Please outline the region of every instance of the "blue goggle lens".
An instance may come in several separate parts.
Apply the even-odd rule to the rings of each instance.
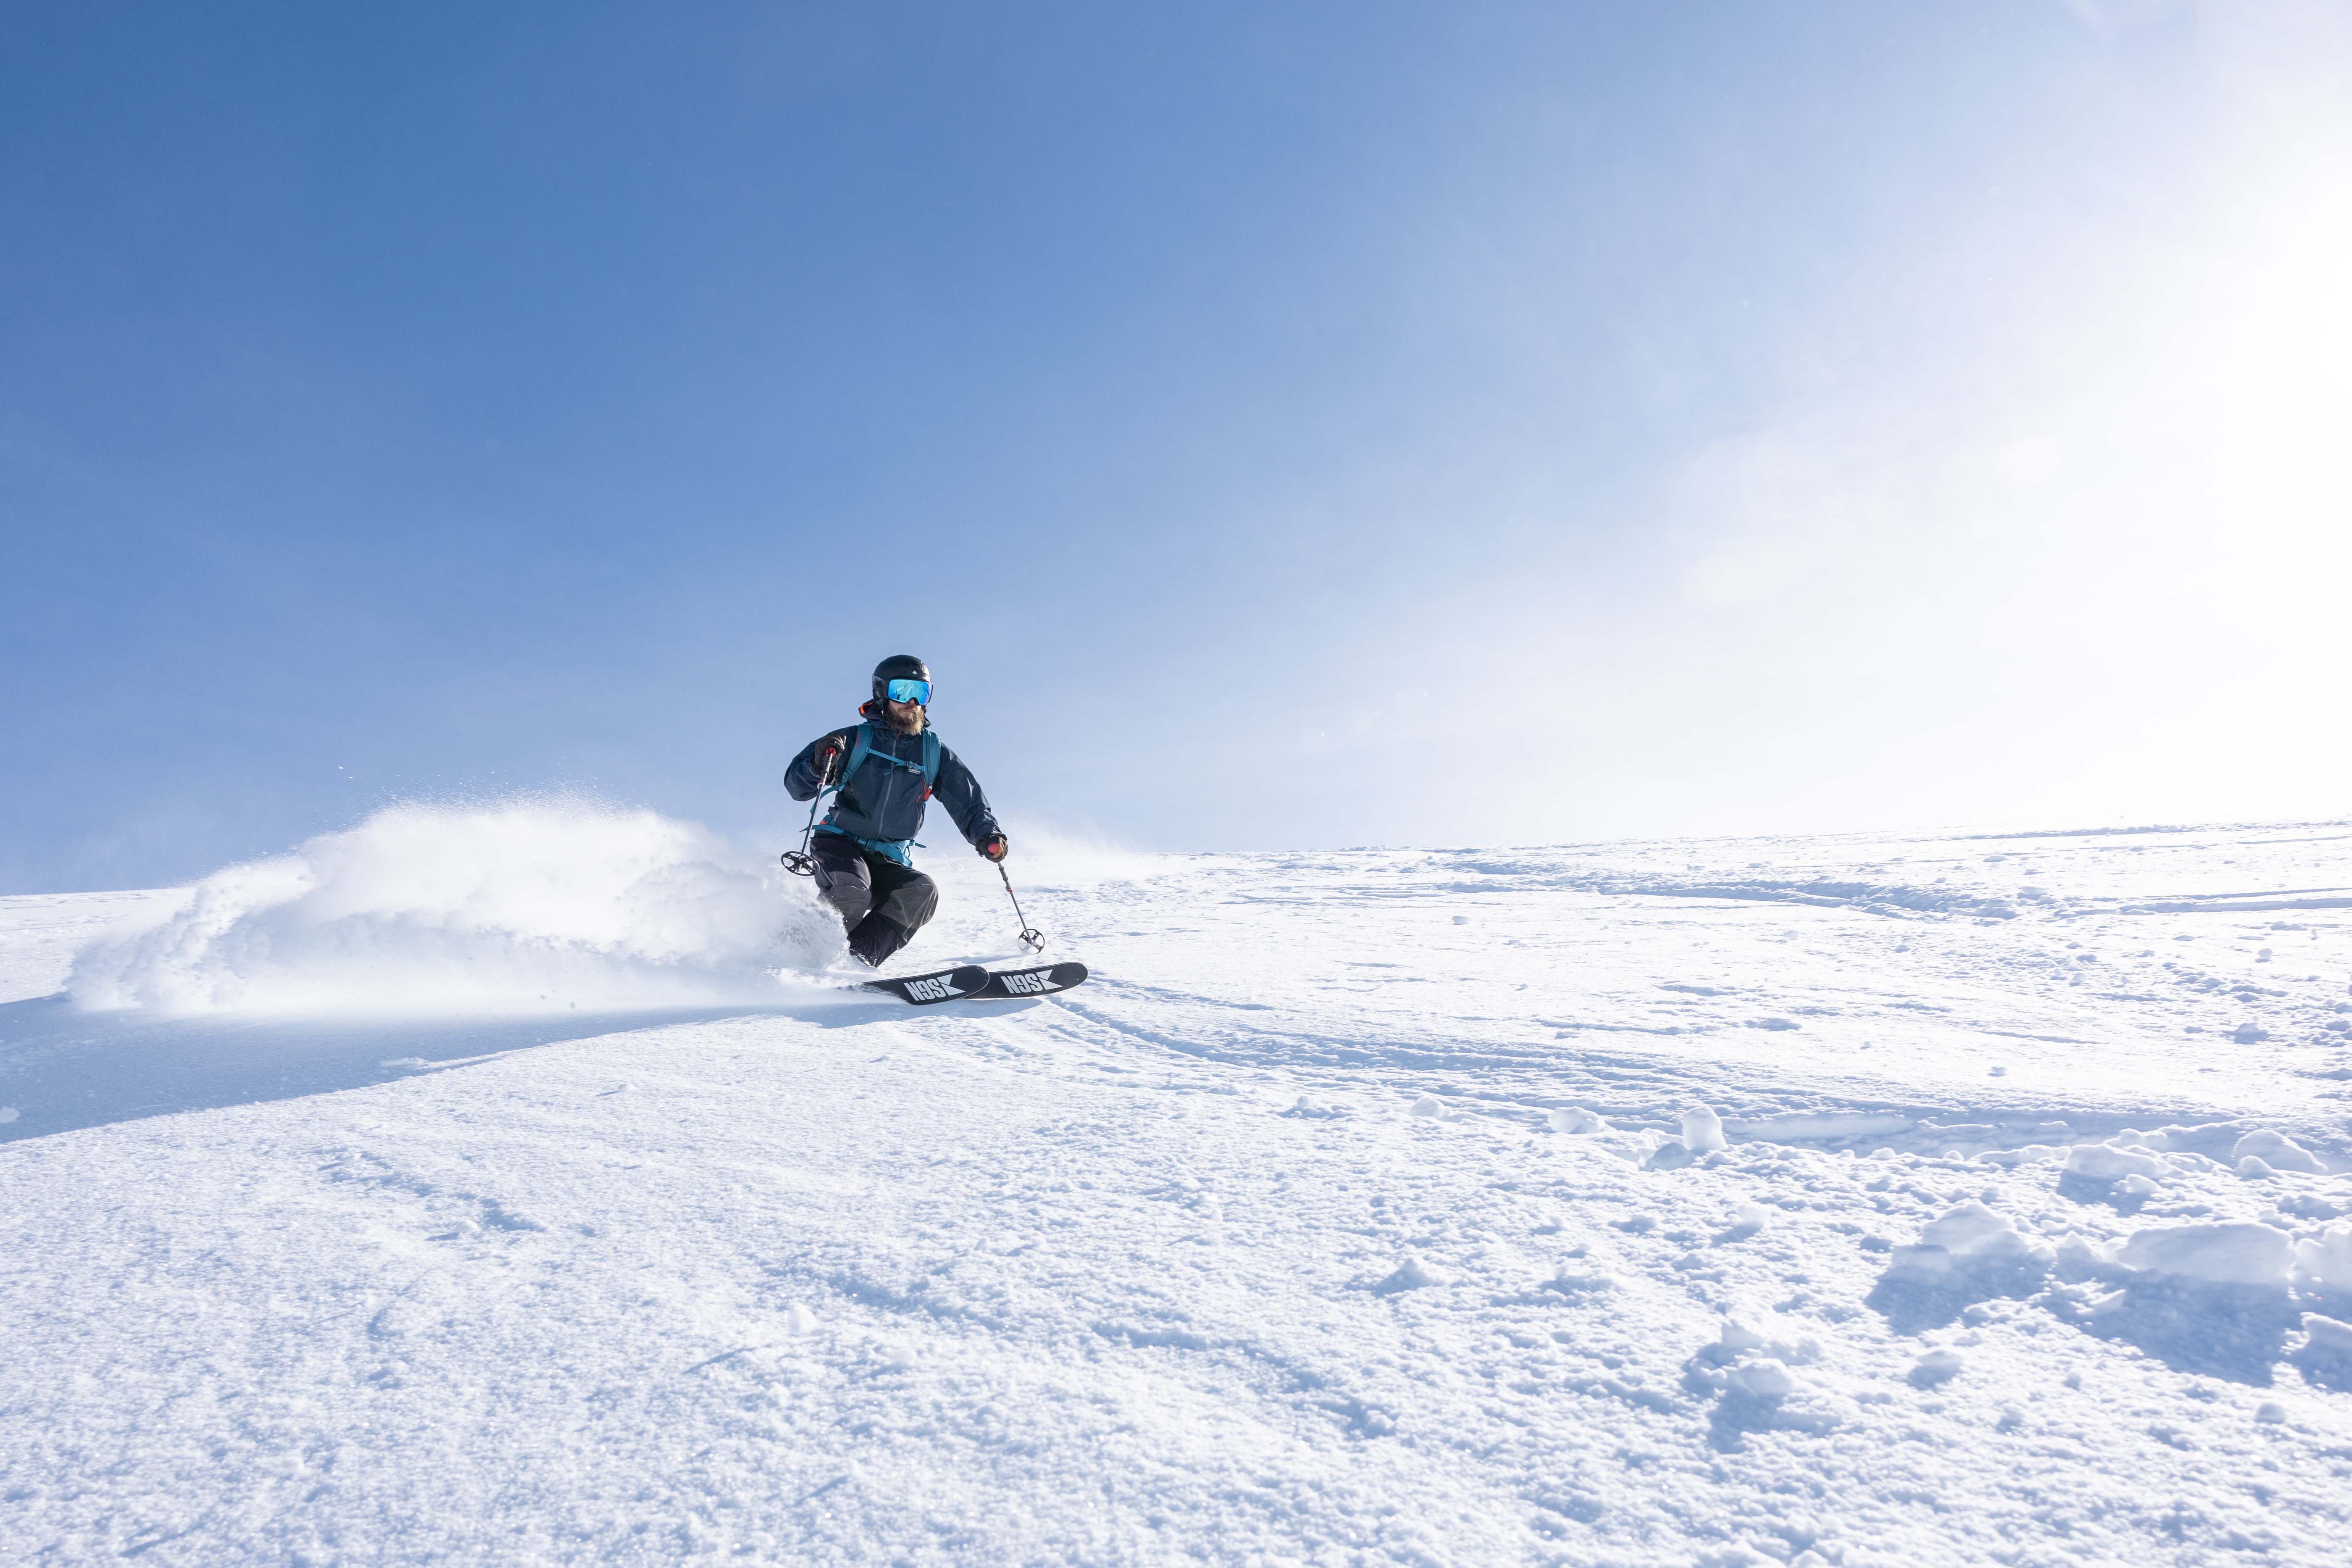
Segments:
[[[886,689],[888,700],[895,702],[918,704],[927,706],[931,699],[932,684],[926,680],[908,679],[894,679],[888,682]]]

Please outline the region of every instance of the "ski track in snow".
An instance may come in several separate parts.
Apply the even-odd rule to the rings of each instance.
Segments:
[[[2070,1564],[2341,1563],[2352,1501],[2352,824],[1992,836],[1948,834],[1291,855],[1015,858],[1024,906],[1097,978],[1066,997],[915,1010],[796,980],[767,1005],[626,1005],[646,943],[612,978],[573,933],[559,964],[509,930],[488,945],[594,993],[497,1014],[87,1010],[57,994],[71,973],[142,974],[113,923],[152,931],[189,903],[174,891],[0,899],[0,1560],[60,1563],[768,1562]],[[173,954],[184,994],[256,995],[308,961],[383,964],[413,925],[347,907],[309,935],[281,907]],[[1007,957],[1003,890],[970,856],[933,853],[947,910],[907,958]],[[428,975],[464,943],[435,926]],[[660,905],[673,948],[693,902]]]

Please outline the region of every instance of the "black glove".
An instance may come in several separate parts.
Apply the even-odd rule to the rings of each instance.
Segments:
[[[834,771],[841,760],[842,752],[837,741],[828,738],[817,749],[812,761],[820,787],[832,784]]]
[[[993,862],[1001,862],[1006,858],[1008,847],[1006,837],[1001,831],[991,835],[980,841],[976,847],[979,854]]]

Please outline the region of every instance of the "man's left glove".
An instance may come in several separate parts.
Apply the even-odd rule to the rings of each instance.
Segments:
[[[1001,831],[991,835],[977,845],[978,853],[994,862],[1003,862],[1008,852],[1008,845],[1005,837]]]

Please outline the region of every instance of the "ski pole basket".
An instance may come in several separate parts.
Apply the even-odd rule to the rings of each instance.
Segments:
[[[830,773],[820,778],[820,786],[811,804],[808,823],[804,827],[803,842],[799,849],[783,852],[780,858],[782,865],[791,874],[814,878],[815,868],[814,858],[808,853],[818,813],[827,794],[837,789]]]
[[[1018,933],[1018,940],[1034,952],[1041,952],[1046,942],[1043,933],[1028,926],[1010,883],[1009,875],[1000,860],[997,867],[1018,921],[1022,927]]]

